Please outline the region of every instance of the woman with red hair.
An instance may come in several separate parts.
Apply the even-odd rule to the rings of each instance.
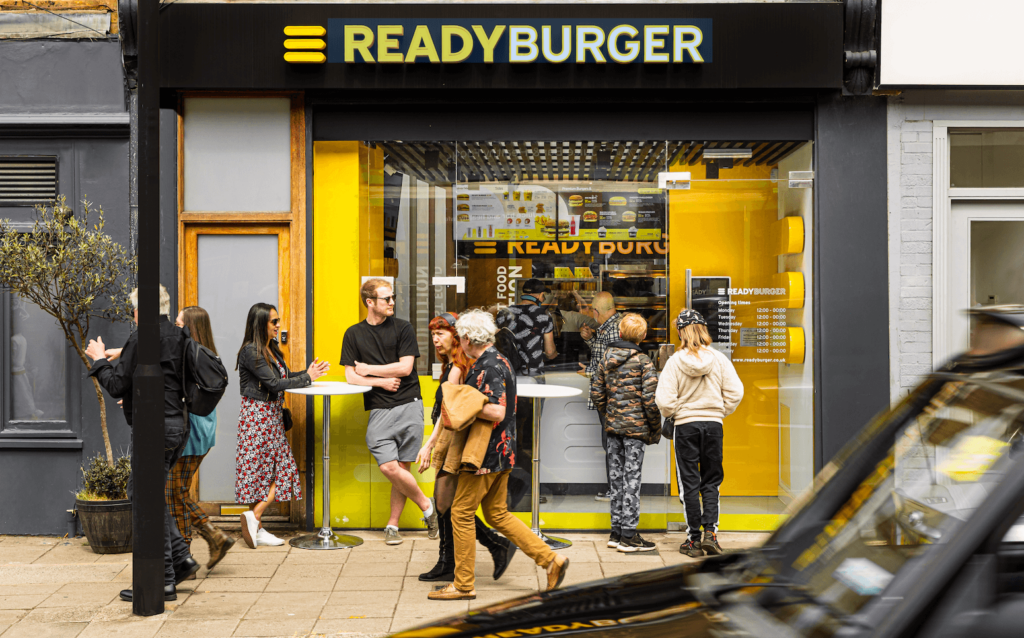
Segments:
[[[419,471],[423,472],[431,467],[431,456],[442,429],[439,423],[442,399],[441,383],[461,384],[472,363],[462,348],[454,328],[458,314],[446,312],[433,318],[429,324],[433,345],[443,365],[432,415],[434,426],[433,432],[418,454]],[[449,473],[438,467],[436,473],[434,493],[440,533],[439,560],[431,570],[418,576],[420,581],[453,581],[455,566],[453,530],[451,520],[451,508],[458,483],[458,475]],[[491,554],[494,564],[493,576],[496,581],[503,575],[516,549],[515,545],[492,530],[477,516],[476,521],[476,538]]]

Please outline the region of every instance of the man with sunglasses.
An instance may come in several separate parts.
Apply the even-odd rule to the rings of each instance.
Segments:
[[[371,278],[361,286],[361,299],[367,310],[366,320],[348,328],[344,335],[341,359],[349,384],[372,386],[371,390],[363,395],[364,408],[370,412],[365,442],[385,477],[391,482],[390,515],[385,531],[385,541],[389,546],[403,543],[397,527],[407,498],[412,500],[424,513],[430,539],[438,539],[438,523],[433,499],[424,495],[410,469],[421,447],[425,421],[418,376],[415,370],[415,359],[420,356],[414,329],[409,322],[394,317],[395,297],[391,286],[386,279]]]

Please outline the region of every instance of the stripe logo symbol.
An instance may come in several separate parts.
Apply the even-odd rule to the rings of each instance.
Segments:
[[[284,56],[285,62],[297,64],[322,64],[326,62],[326,56],[324,52],[327,46],[322,37],[326,35],[326,29],[321,26],[286,26],[283,33],[289,38],[284,41],[285,52]]]

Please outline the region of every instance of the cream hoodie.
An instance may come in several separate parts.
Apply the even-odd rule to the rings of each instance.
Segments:
[[[736,409],[743,396],[744,388],[730,360],[722,353],[712,348],[704,347],[695,355],[688,350],[676,352],[669,360],[660,375],[656,393],[656,402],[663,417],[672,417],[676,424],[698,421],[708,421],[721,422]]]

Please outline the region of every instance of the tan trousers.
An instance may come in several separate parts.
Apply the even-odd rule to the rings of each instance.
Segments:
[[[460,473],[458,485],[451,511],[451,519],[453,527],[455,562],[455,587],[461,591],[469,591],[475,588],[476,534],[474,518],[478,506],[482,507],[485,521],[500,532],[541,567],[547,567],[555,557],[555,553],[524,523],[508,512],[506,503],[509,471],[479,475]]]

